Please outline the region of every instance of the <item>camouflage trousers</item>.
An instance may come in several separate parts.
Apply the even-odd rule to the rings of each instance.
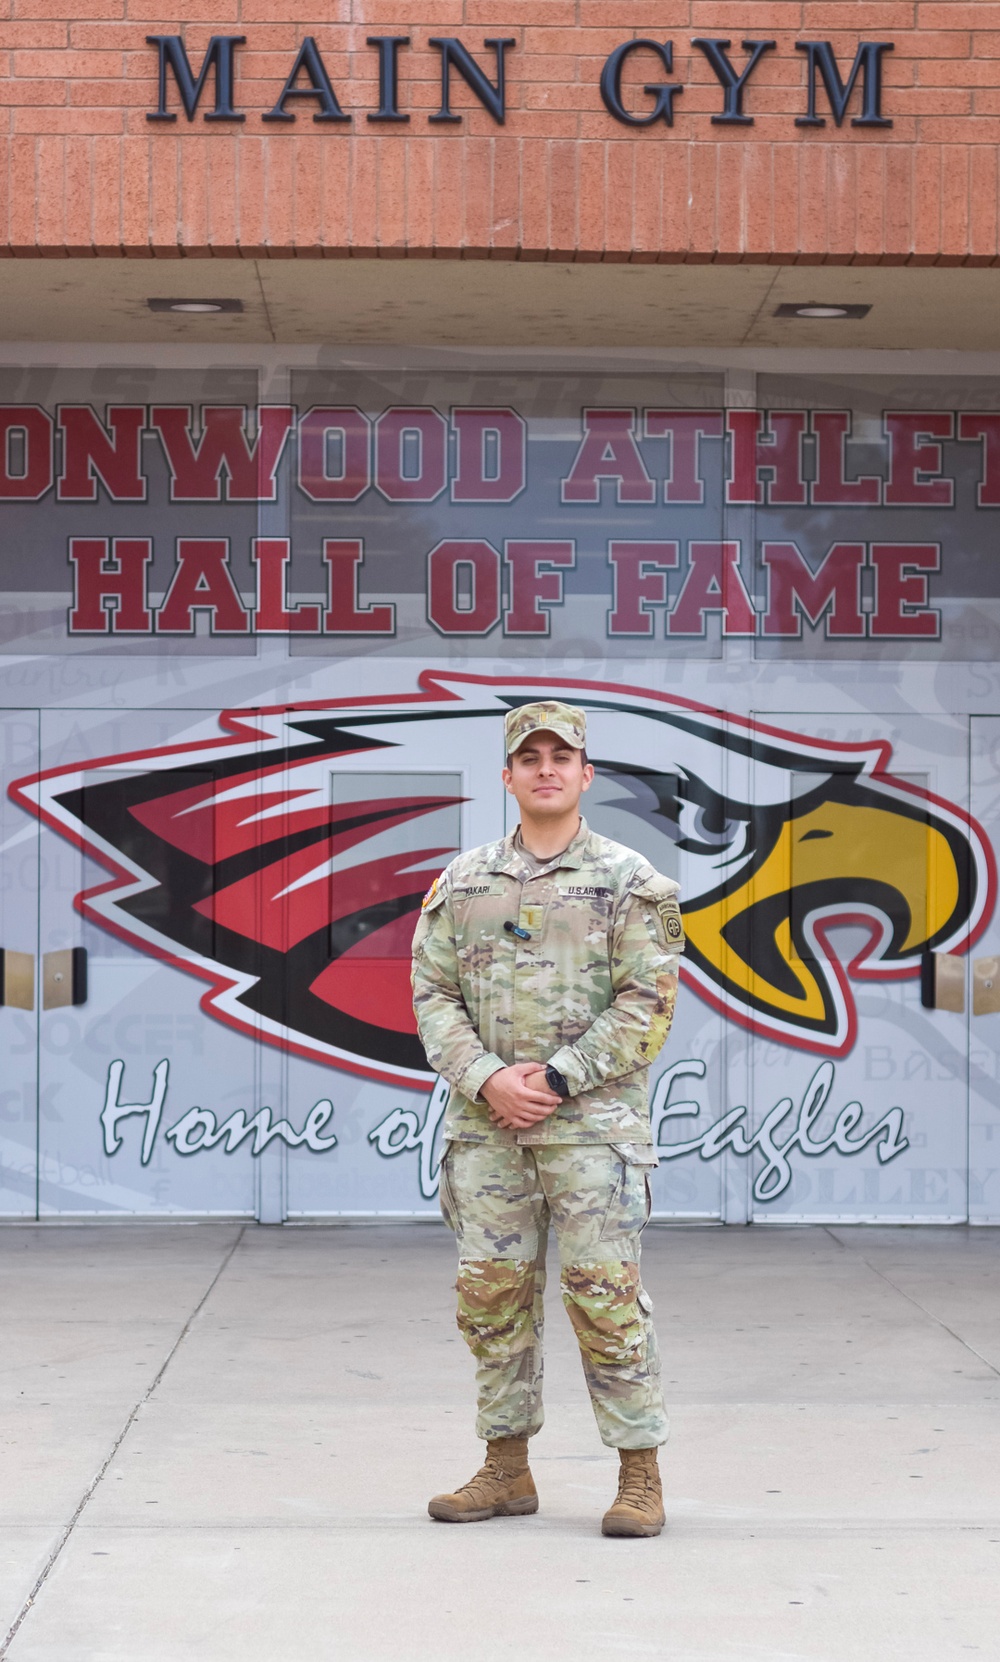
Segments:
[[[661,1390],[659,1354],[650,1315],[652,1304],[640,1281],[640,1233],[648,1218],[647,1174],[655,1161],[652,1151],[624,1145],[501,1146],[452,1141],[446,1149],[441,1172],[441,1211],[459,1241],[458,1324],[475,1358],[478,1396],[477,1436],[488,1439],[535,1434],[542,1426],[543,1302],[548,1225],[552,1222],[559,1251],[562,1295],[579,1344],[585,1376],[601,1438],[610,1447],[643,1448],[666,1442],[668,1423]]]

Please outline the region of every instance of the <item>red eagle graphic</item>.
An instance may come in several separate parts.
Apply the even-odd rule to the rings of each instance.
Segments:
[[[482,805],[471,791],[441,788],[488,759],[490,792],[499,771],[502,716],[513,704],[560,695],[586,707],[596,780],[586,802],[589,822],[680,876],[688,943],[683,978],[701,997],[750,1030],[820,1054],[843,1055],[855,1041],[856,1017],[850,979],[913,977],[924,950],[963,951],[986,924],[995,898],[995,870],[990,846],[969,815],[891,775],[889,745],[823,742],[647,689],[586,682],[424,672],[418,692],[222,714],[220,738],[51,770],[11,786],[11,796],[107,867],[111,880],[77,897],[78,910],[131,944],[209,982],[202,1008],[254,1038],[384,1082],[424,1089],[430,1075],[412,1018],[409,949],[422,895],[460,847],[502,834],[499,788],[483,835]],[[843,921],[866,928],[871,943],[844,968],[829,940],[830,929]],[[723,787],[725,758],[738,759],[747,783],[741,795]],[[927,848],[935,861],[934,911],[923,895]]]

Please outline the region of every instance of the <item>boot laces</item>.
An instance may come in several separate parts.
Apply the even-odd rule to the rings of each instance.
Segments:
[[[502,1488],[515,1474],[507,1471],[499,1458],[491,1454],[477,1473],[456,1492],[467,1496],[476,1503],[480,1501],[487,1503],[494,1499],[498,1488]]]
[[[657,1482],[655,1472],[647,1467],[630,1466],[622,1466],[619,1476],[618,1491],[615,1503],[634,1506],[643,1509],[657,1500]]]

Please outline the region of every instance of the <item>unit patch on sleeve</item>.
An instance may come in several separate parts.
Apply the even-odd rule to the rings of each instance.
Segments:
[[[679,906],[675,897],[669,896],[658,900],[657,904],[664,927],[667,940],[670,945],[680,947],[684,940],[684,933],[682,919]]]

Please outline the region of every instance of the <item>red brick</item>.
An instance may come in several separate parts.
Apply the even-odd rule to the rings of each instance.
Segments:
[[[414,34],[416,25],[431,25],[431,32],[462,34],[463,8],[460,0],[420,0],[415,8],[409,8],[403,13],[409,20],[405,25],[401,23],[401,7],[396,0],[364,0],[363,17],[368,33]],[[273,20],[274,7],[269,0],[262,0],[261,9],[268,10]]]
[[[9,49],[25,48],[35,50],[65,46],[70,27],[63,21],[44,22],[33,20],[17,22],[0,21],[0,48]]]
[[[64,0],[14,0],[11,15],[14,20],[40,19],[51,19],[64,22],[67,8]],[[73,11],[76,19],[82,18],[115,20],[123,18],[125,13],[125,0],[73,0]]]
[[[654,31],[657,38],[663,38],[664,32],[676,28],[686,28],[689,21],[690,8],[687,0],[578,0],[579,23],[585,28],[614,29],[631,33]]]
[[[516,28],[536,24],[541,20],[553,26],[573,24],[576,20],[577,0],[465,0],[463,24],[458,31],[465,45],[477,56],[480,40],[488,36],[492,38],[512,38]],[[507,48],[508,64],[512,61],[515,49]]]
[[[826,215],[828,228],[827,249],[830,256],[849,257],[854,251],[856,243],[856,150],[854,146],[837,144],[829,147],[827,154],[828,159]]]
[[[405,245],[406,156],[404,145],[395,139],[379,142],[377,153],[377,185],[378,241],[380,249],[402,249]]]
[[[966,4],[958,0],[927,0],[917,5],[917,26],[918,30],[991,29],[1000,29],[1000,3],[987,3],[983,0],[966,0]]]
[[[150,174],[150,243],[158,252],[177,245],[179,238],[178,193],[178,145],[161,146],[151,135],[147,138]],[[247,148],[244,144],[241,153],[241,161],[245,167]]]
[[[973,35],[965,31],[928,31],[894,35],[894,52],[883,59],[884,69],[887,76],[901,61],[939,60],[944,58],[967,59],[972,51],[972,42],[975,41],[975,55],[979,57],[990,54],[984,53],[983,42],[990,37],[980,33]]]
[[[969,151],[966,147],[946,145],[942,151],[942,217],[941,250],[943,254],[967,253],[968,243],[970,202]]]
[[[646,134],[646,141],[635,147],[632,248],[634,257],[644,255],[654,258],[660,253],[662,242],[662,195],[664,164],[664,145],[658,134]]]
[[[951,59],[938,62],[921,59],[917,67],[918,84],[930,87],[1000,87],[1000,62],[996,59],[987,59],[980,61]]]
[[[64,141],[61,136],[45,136],[38,139],[35,151],[36,168],[39,181],[54,181],[56,188],[39,189],[37,209],[36,236],[40,246],[54,247],[62,244],[64,237]]]
[[[970,157],[970,249],[973,255],[996,257],[1000,251],[1000,219],[998,215],[998,189],[1000,185],[997,150],[982,146],[972,150]]]
[[[912,0],[864,0],[863,8],[859,7],[857,0],[842,0],[838,3],[831,3],[827,0],[807,1],[802,7],[801,29],[805,38],[827,38],[828,32],[840,29],[864,34],[865,38],[880,38],[888,31],[914,28],[916,19],[916,7]]]
[[[150,31],[149,24],[105,22],[72,21],[69,25],[69,44],[76,50],[119,50],[138,53],[155,61],[155,54],[146,42],[146,36]],[[32,43],[40,46],[59,43],[38,39]],[[53,29],[59,26],[52,24]]]
[[[0,0],[0,131],[31,146],[9,159],[19,186],[1,253],[125,248],[131,254],[216,252],[429,254],[622,259],[991,260],[997,239],[996,145],[1000,139],[1000,1],[873,0],[862,10],[854,0],[764,0],[749,13],[744,0],[496,0],[418,0],[405,25],[391,0],[373,0],[353,10],[346,0],[182,0],[164,17],[153,0],[80,0],[68,22],[62,0]],[[181,119],[167,128],[145,122],[155,91],[155,59],[144,33],[180,29],[195,61],[214,32],[248,34],[238,62],[238,96],[249,120],[231,129]],[[895,124],[877,135],[851,127],[795,128],[805,104],[805,61],[794,45],[804,36],[828,39],[843,66],[852,62],[861,27],[895,42],[885,65],[885,108]],[[599,78],[606,55],[624,39],[643,35],[675,41],[675,78],[685,83],[673,131],[628,129],[614,122],[599,100]],[[501,131],[458,76],[452,88],[462,125],[443,130],[427,123],[439,99],[439,59],[426,43],[434,32],[459,34],[489,71],[484,36],[511,32],[518,43],[508,58],[508,119]],[[353,129],[315,129],[305,108],[290,131],[261,127],[304,33],[315,34],[344,105],[356,117]],[[751,33],[777,40],[745,94],[753,128],[713,126],[723,96],[710,66],[689,41],[696,32],[729,35],[734,64],[744,61],[740,41]],[[401,59],[401,102],[414,118],[407,128],[375,132],[363,120],[375,102],[377,60],[366,33],[406,29],[414,42]],[[629,62],[622,84],[637,109],[647,104],[643,86],[660,78],[655,61],[643,53]]]
[[[36,236],[36,142],[34,138],[17,136],[10,141],[10,204],[11,242],[16,246],[32,247]]]
[[[916,116],[963,115],[971,112],[973,95],[969,90],[958,88],[918,88],[902,89],[893,97],[893,114]]]
[[[121,109],[123,116],[130,108],[146,112],[151,106],[153,99],[152,91],[141,83],[125,83],[94,81],[75,81],[68,84],[69,104],[75,108],[101,108],[113,110]]]
[[[799,180],[800,202],[799,225],[800,230],[799,249],[802,254],[821,254],[827,249],[829,228],[826,217],[826,208],[828,197],[828,165],[829,151],[827,146],[802,147],[799,159]]]
[[[920,142],[940,142],[946,144],[957,144],[963,148],[978,143],[995,144],[1000,143],[1000,122],[989,118],[972,116],[963,118],[925,116],[919,120]]]
[[[163,0],[127,0],[127,14],[130,20],[148,22],[152,33],[179,33],[177,25],[189,22],[211,26],[210,32],[217,32],[240,33],[245,32],[237,26],[240,22],[241,0],[170,0],[169,21],[165,21]],[[85,0],[81,10],[86,16],[107,15],[121,15],[121,7],[116,13],[91,11],[90,6],[96,4],[98,0]],[[40,0],[30,0],[31,5],[38,4]],[[232,25],[224,30],[221,25]]]
[[[238,207],[238,140],[227,133],[220,133],[217,139],[212,142],[207,154],[207,185],[209,196],[207,239],[210,247],[217,252],[224,246],[236,248],[239,242]]]
[[[912,247],[913,221],[913,154],[910,147],[887,147],[884,152],[885,168],[885,222],[884,243],[886,252],[895,255],[908,255]]]
[[[718,145],[714,143],[702,143],[691,146],[690,157],[688,228],[688,252],[714,251],[717,245],[716,224],[716,210]]]
[[[317,33],[318,24],[334,22],[347,23],[351,15],[351,0],[298,0],[279,0],[284,21],[307,26],[301,32]],[[276,9],[275,0],[220,0],[220,3],[236,4],[239,22],[243,25],[274,22]],[[197,14],[200,18],[210,14],[201,8]],[[135,6],[137,0],[129,0],[130,10]],[[203,0],[193,0],[196,6],[203,6]],[[396,17],[398,22],[399,12],[397,7]]]
[[[605,181],[607,150],[604,144],[583,141],[578,147],[578,248],[593,253],[602,251],[605,241]]]
[[[64,206],[64,245],[70,253],[78,253],[90,249],[92,244],[91,227],[92,180],[91,161],[91,145],[87,142],[76,139],[66,147]]]
[[[122,73],[122,57],[120,52],[51,50],[18,50],[13,53],[12,72],[14,77],[99,78],[120,78]]]
[[[378,243],[377,193],[377,141],[366,134],[348,136],[346,143],[347,156],[342,164],[349,177],[349,200],[352,250],[369,249],[374,253]]]
[[[237,241],[245,254],[264,248],[265,241],[266,204],[265,199],[265,160],[270,141],[268,137],[244,133],[240,135],[237,145],[239,192],[237,224]]]
[[[491,247],[499,255],[517,248],[519,241],[521,216],[520,211],[521,164],[520,147],[515,140],[496,144],[493,155],[493,179]]]
[[[914,254],[920,258],[936,257],[941,245],[941,151],[939,146],[922,145],[915,153],[914,172],[914,217],[913,244]]]
[[[0,82],[0,106],[9,106],[20,107],[27,105],[64,105],[66,101],[66,91],[64,83],[60,80],[42,80],[25,78]]]
[[[633,219],[635,158],[636,147],[628,142],[617,142],[608,146],[605,184],[606,249],[619,251],[626,254],[630,253]]]
[[[750,7],[742,0],[694,0],[691,9],[691,34],[714,33],[732,30],[735,35],[752,34],[754,38],[762,38],[765,32],[783,28],[797,30],[801,28],[802,7],[798,0],[761,0]]]
[[[669,152],[664,165],[661,219],[661,253],[677,259],[688,252],[690,218],[688,206],[689,194],[690,147],[684,146]]]
[[[743,251],[753,250],[765,253],[769,251],[768,245],[772,210],[771,157],[768,147],[748,146],[745,154],[743,186],[744,196],[744,226]]]
[[[474,138],[466,142],[464,189],[465,207],[464,250],[484,256],[489,248],[492,236],[492,172],[494,141],[486,138]]]
[[[209,224],[209,158],[216,135],[195,130],[185,135],[178,147],[180,159],[180,187],[179,210],[182,241],[186,251],[196,256],[206,255],[210,247]]]
[[[120,140],[102,136],[93,139],[93,244],[97,253],[110,254],[119,251],[121,238],[120,209],[121,176],[120,163]]]
[[[294,202],[293,169],[295,150],[292,132],[271,133],[264,152],[264,195],[265,199],[264,240],[268,251],[291,251],[294,232]]]
[[[771,248],[772,257],[783,257],[797,250],[799,245],[798,215],[800,146],[790,143],[772,147],[774,216],[772,225]]]
[[[149,241],[150,209],[149,154],[147,142],[135,139],[124,140],[121,150],[122,162],[121,210],[122,218],[122,239],[124,246],[134,251],[145,247]]]
[[[405,169],[406,187],[403,208],[403,239],[408,250],[430,250],[433,245],[433,222],[431,210],[433,199],[433,174],[434,156],[432,143],[424,138],[408,137],[400,143],[405,152]]]
[[[521,249],[536,251],[543,257],[547,246],[549,207],[549,146],[538,138],[524,141],[522,149],[522,228]]]
[[[58,133],[88,135],[120,135],[123,130],[123,119],[121,111],[39,108],[31,106],[13,111],[13,131],[19,133]]]
[[[883,251],[885,232],[885,161],[884,148],[877,144],[870,144],[858,150],[857,163],[857,255],[877,255]]]

